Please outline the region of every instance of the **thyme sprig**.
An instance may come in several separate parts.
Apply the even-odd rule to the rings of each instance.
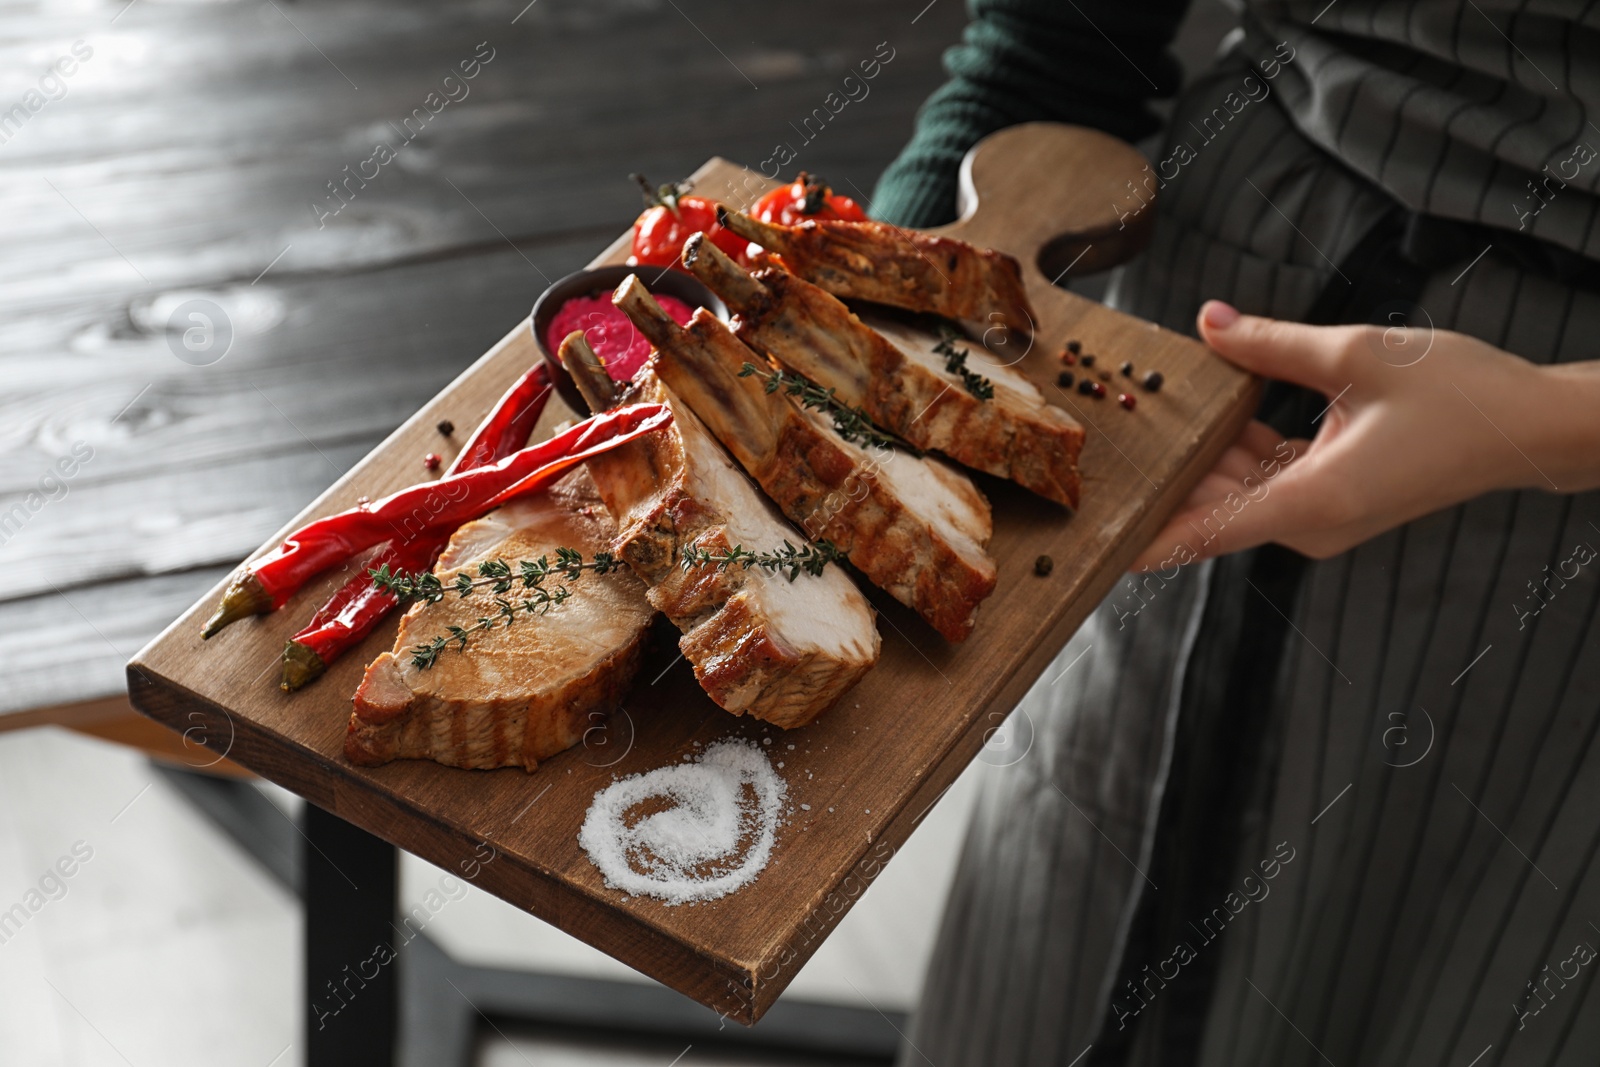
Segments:
[[[844,552],[825,538],[797,548],[786,539],[781,548],[770,552],[752,552],[737,544],[727,551],[717,552],[704,548],[690,549],[684,553],[682,564],[686,571],[698,566],[714,565],[721,569],[737,566],[747,570],[754,565],[769,573],[783,574],[791,583],[802,573],[820,577],[828,563],[842,561],[847,558]]]
[[[519,612],[531,615],[541,615],[570,597],[570,593],[564,585],[552,591],[537,587],[530,596],[516,603],[503,596],[493,597],[498,609],[494,614],[480,617],[472,626],[463,627],[456,625],[447,625],[448,636],[440,635],[426,643],[413,646],[410,651],[412,663],[420,669],[429,669],[435,664],[439,656],[453,643],[458,645],[459,650],[465,650],[473,633],[494,629],[503,618],[507,627],[513,624]]]
[[[954,342],[964,338],[956,331],[946,325],[940,329],[941,340],[934,345],[934,351],[944,357],[947,372],[959,376],[965,389],[980,401],[987,401],[993,398],[994,392],[992,381],[972,371],[967,365],[969,350],[955,347]]]
[[[897,448],[919,455],[919,451],[903,440],[877,428],[863,411],[838,399],[834,387],[822,388],[801,375],[779,369],[763,369],[746,361],[741,367],[740,377],[758,376],[764,381],[766,393],[773,394],[780,390],[799,401],[803,407],[823,411],[829,415],[838,434],[846,440],[866,447]]]
[[[544,583],[553,576],[570,581],[589,571],[600,575],[623,569],[627,565],[612,552],[600,551],[588,560],[576,549],[558,547],[553,561],[547,556],[510,562],[494,557],[458,573],[448,584],[432,573],[393,570],[387,565],[368,571],[375,585],[396,596],[401,603],[436,603],[452,592],[464,599],[482,588],[491,593],[496,610],[468,626],[448,625],[445,633],[410,648],[411,663],[422,670],[434,667],[440,655],[452,646],[464,652],[472,636],[503,624],[509,628],[521,615],[542,616],[572,596],[565,584],[550,588]],[[760,567],[769,573],[782,573],[792,582],[802,573],[820,577],[827,563],[845,559],[845,554],[825,539],[797,548],[786,539],[782,547],[771,552],[752,552],[738,545],[723,553],[704,549],[687,551],[683,561],[684,570],[710,564],[720,569]],[[510,594],[519,587],[524,595],[515,600]]]
[[[491,630],[503,620],[508,628],[520,614],[543,615],[572,595],[563,584],[552,590],[544,586],[550,575],[573,580],[587,570],[603,574],[620,569],[626,565],[611,552],[597,552],[592,560],[586,562],[581,553],[571,548],[559,547],[552,562],[548,556],[518,561],[515,567],[499,558],[484,560],[474,570],[463,569],[448,586],[431,572],[391,571],[387,564],[369,572],[376,586],[396,596],[402,604],[414,602],[433,603],[443,599],[451,591],[464,598],[487,586],[499,610],[466,627],[447,625],[448,636],[441,635],[411,648],[412,663],[423,670],[433,666],[441,653],[454,643],[464,651],[472,634]],[[519,583],[526,595],[514,601],[508,595]]]
[[[575,580],[585,569],[602,574],[622,569],[626,564],[609,552],[598,552],[591,561],[585,561],[581,553],[571,548],[558,547],[554,563],[547,557],[517,561],[515,572],[510,564],[498,558],[486,560],[476,566],[476,577],[465,569],[456,575],[448,588],[464,598],[475,589],[487,586],[496,594],[506,594],[518,583],[525,589],[542,587],[546,578],[553,574]],[[447,588],[436,575],[430,572],[391,571],[387,565],[368,572],[378,587],[396,596],[403,604],[418,601],[431,603],[442,599]]]

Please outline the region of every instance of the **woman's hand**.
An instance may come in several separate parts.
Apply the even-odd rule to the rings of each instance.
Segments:
[[[1213,300],[1199,312],[1200,333],[1221,356],[1251,372],[1313,388],[1329,399],[1313,440],[1285,440],[1261,422],[1251,422],[1134,564],[1135,569],[1166,568],[1275,541],[1314,558],[1327,558],[1412,519],[1494,490],[1528,488],[1570,493],[1600,486],[1600,362],[1540,367],[1469,337],[1453,332],[1368,326],[1315,327],[1244,315]]]

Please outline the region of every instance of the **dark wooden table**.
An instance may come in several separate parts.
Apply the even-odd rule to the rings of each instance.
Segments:
[[[0,692],[0,730],[58,722],[186,755],[171,735],[128,709],[123,671],[127,658],[499,338],[547,282],[583,264],[638,212],[630,170],[661,181],[684,175],[714,152],[759,163],[781,142],[844,189],[866,191],[909,132],[913,110],[940,80],[938,55],[959,36],[961,4],[814,2],[806,13],[721,0],[547,0],[476,4],[338,2],[172,5],[115,0],[92,8],[11,13],[0,54],[8,104],[36,85],[48,62],[68,56],[64,93],[0,132],[0,198],[8,219],[0,291],[0,437],[8,462],[0,476],[0,627],[9,648],[8,683]],[[701,1024],[647,988],[615,990],[454,968],[453,981],[487,1011],[514,1016],[536,1001],[590,1024],[601,999],[625,997],[638,1024],[662,1031]],[[866,95],[832,116],[823,102],[884,41],[894,52]],[[435,1001],[424,1023],[456,1040],[478,1019]],[[851,1021],[798,1012],[788,1032],[843,1035]],[[344,883],[307,863],[299,876],[311,893]],[[420,128],[390,163],[370,165],[378,140],[395,147]],[[347,203],[333,216],[328,183],[348,180]],[[322,907],[308,930],[338,929],[341,914]],[[341,831],[310,818],[313,835]],[[716,1016],[682,1001],[716,1030]]]
[[[819,0],[804,18],[737,2],[542,0],[535,4],[263,3],[244,5],[135,5],[9,16],[0,69],[25,72],[81,42],[93,53],[0,148],[8,255],[0,266],[0,432],[8,462],[1,476],[0,621],[12,655],[0,716],[122,699],[122,665],[143,643],[492,344],[550,280],[582,265],[638,212],[633,170],[659,181],[682,176],[713,154],[760,162],[782,141],[798,148],[795,163],[865,192],[908,133],[913,110],[940,79],[937,55],[957,38],[963,14],[954,0],[927,8]],[[803,123],[883,41],[895,52],[862,98],[820,125]],[[422,131],[361,188],[377,140],[398,146],[406,119]],[[348,180],[354,197],[333,217],[317,218],[333,181]],[[39,484],[75,447],[89,455],[60,486]],[[471,81],[444,80],[460,63],[493,53]],[[194,312],[215,320],[210,347]]]

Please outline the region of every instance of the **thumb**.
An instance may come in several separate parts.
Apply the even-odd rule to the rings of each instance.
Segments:
[[[1242,314],[1224,302],[1212,300],[1202,306],[1197,321],[1202,338],[1220,355],[1241,368],[1266,377],[1302,385],[1332,396],[1351,383],[1349,352],[1358,338],[1359,327],[1319,327]]]
[[[1256,494],[1231,493],[1225,498],[1188,503],[1168,522],[1172,540],[1185,542],[1200,560],[1226,555],[1270,542],[1294,545],[1304,534],[1316,530],[1322,511],[1315,477],[1307,477],[1303,464],[1287,467],[1276,479],[1261,483]]]

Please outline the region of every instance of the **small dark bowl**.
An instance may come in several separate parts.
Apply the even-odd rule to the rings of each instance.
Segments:
[[[550,370],[553,383],[562,398],[573,411],[582,414],[588,412],[588,407],[554,351],[547,348],[545,336],[558,309],[571,298],[611,293],[629,274],[637,274],[649,293],[675,297],[691,307],[703,307],[725,322],[730,315],[722,301],[695,277],[682,271],[668,267],[618,265],[583,270],[567,275],[554,283],[535,301],[530,318],[530,325],[538,348]]]

